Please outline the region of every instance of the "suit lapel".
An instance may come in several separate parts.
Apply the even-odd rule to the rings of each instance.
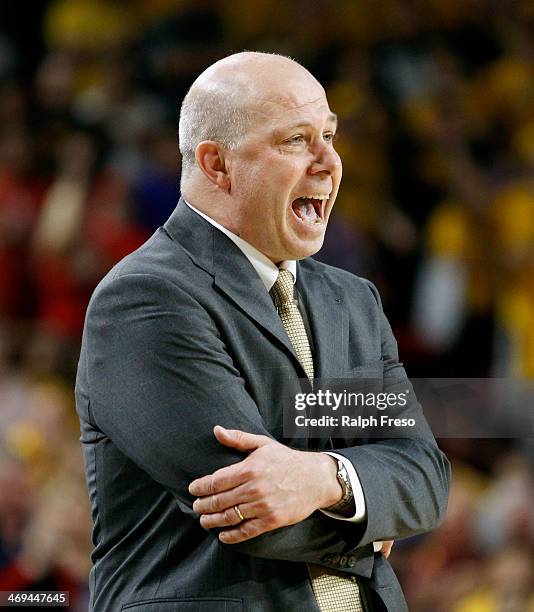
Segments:
[[[194,263],[214,277],[214,284],[228,298],[279,343],[286,352],[290,354],[301,376],[305,375],[269,294],[251,263],[236,245],[225,235],[188,207],[182,199],[163,228],[187,251]]]
[[[348,356],[348,310],[343,300],[341,287],[326,278],[320,271],[314,270],[314,266],[305,260],[298,265],[297,282],[298,291],[303,297],[311,328],[315,349],[314,359],[315,365],[315,377],[320,378],[335,378],[347,370]]]
[[[301,366],[269,294],[254,268],[247,258],[231,240],[221,232],[214,231],[214,251],[217,255],[214,263],[215,275],[215,284],[221,290],[240,308],[266,331],[277,339]]]

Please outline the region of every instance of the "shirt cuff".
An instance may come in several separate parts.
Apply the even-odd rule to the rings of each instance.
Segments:
[[[355,506],[355,515],[348,517],[322,509],[321,510],[324,514],[332,518],[354,522],[362,522],[366,517],[366,505],[362,487],[359,478],[353,465],[350,460],[343,456],[333,452],[323,451],[322,452],[340,460],[343,464],[348,474],[353,493]]]

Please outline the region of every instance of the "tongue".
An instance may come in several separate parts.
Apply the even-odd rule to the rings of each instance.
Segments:
[[[292,205],[294,211],[297,216],[303,221],[310,224],[314,224],[316,222],[317,216],[315,209],[313,205],[310,200],[302,198],[298,198]]]

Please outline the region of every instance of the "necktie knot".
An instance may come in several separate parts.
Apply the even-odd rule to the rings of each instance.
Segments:
[[[294,283],[292,274],[287,270],[280,270],[277,279],[270,292],[276,306],[278,308],[292,304],[294,300]]]

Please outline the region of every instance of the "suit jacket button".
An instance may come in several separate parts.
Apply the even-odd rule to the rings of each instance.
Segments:
[[[338,566],[339,564],[340,559],[340,555],[338,554],[334,554],[331,560],[332,565],[334,565]]]
[[[347,566],[351,568],[355,566],[356,562],[356,560],[355,556],[352,556],[352,555],[348,557]]]
[[[345,567],[347,566],[347,562],[348,558],[346,555],[342,555],[339,561],[339,566],[341,567]]]
[[[326,553],[321,559],[322,562],[327,563],[331,563],[332,558],[333,554],[331,553]]]

